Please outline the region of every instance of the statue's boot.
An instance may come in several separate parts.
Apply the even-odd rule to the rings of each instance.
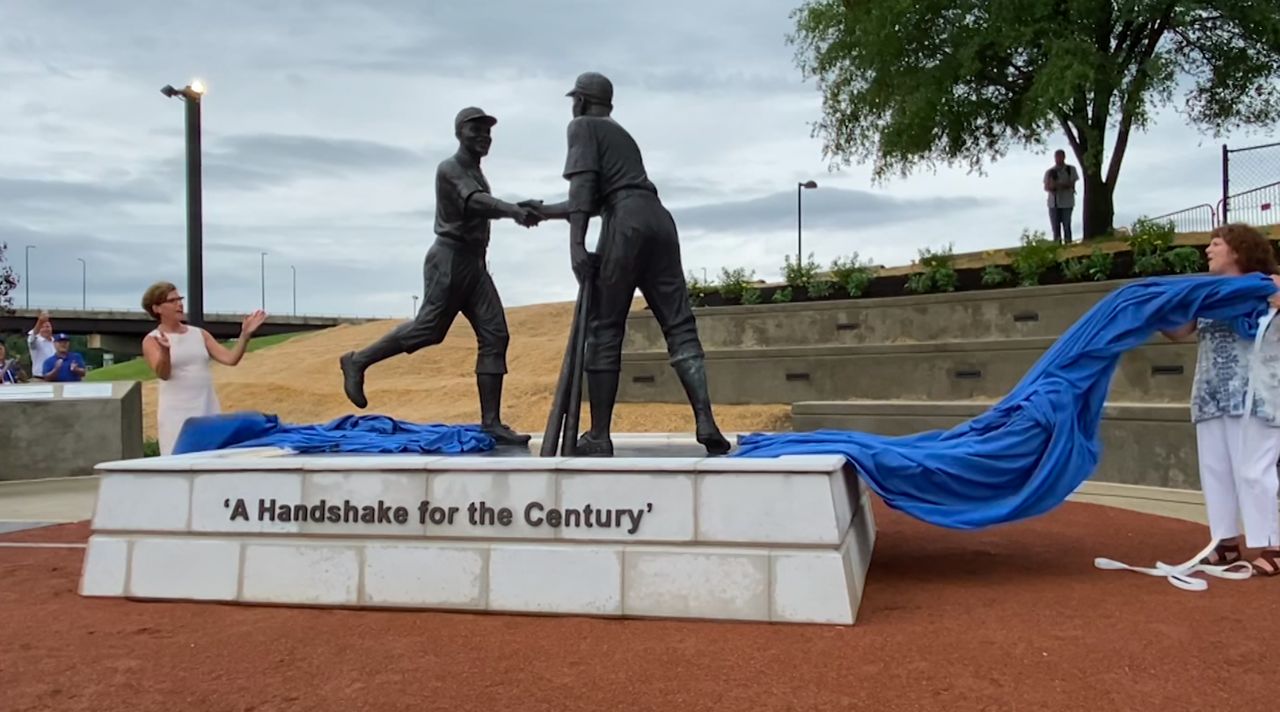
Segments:
[[[340,359],[340,365],[343,375],[344,392],[351,403],[363,410],[368,404],[363,388],[365,371],[373,364],[404,352],[401,342],[391,333],[389,333],[363,350],[345,353]]]
[[[731,444],[721,433],[713,416],[710,400],[704,361],[702,356],[677,360],[673,365],[685,391],[694,413],[696,426],[696,438],[699,443],[704,445],[709,455],[722,455],[730,452]]]
[[[591,457],[613,457],[614,451],[610,435],[611,419],[619,382],[619,371],[588,371],[586,375],[591,414],[591,429],[577,440],[577,455]]]
[[[484,431],[493,437],[497,444],[523,446],[529,443],[531,436],[526,434],[519,434],[500,421],[500,409],[504,374],[477,374],[477,385],[481,408],[481,426]]]

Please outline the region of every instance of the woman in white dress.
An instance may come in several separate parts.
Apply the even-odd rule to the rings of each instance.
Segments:
[[[240,336],[234,347],[229,349],[219,343],[204,329],[185,324],[183,298],[172,283],[158,281],[143,294],[142,307],[160,323],[143,340],[143,354],[152,370],[159,379],[158,428],[161,455],[171,455],[182,426],[188,418],[217,414],[221,409],[214,387],[210,365],[211,360],[233,367],[241,361],[251,337],[268,317],[259,309],[243,319]]]

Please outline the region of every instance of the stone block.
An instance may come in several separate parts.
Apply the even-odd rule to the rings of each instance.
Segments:
[[[292,505],[302,503],[302,474],[287,472],[227,472],[194,474],[192,482],[191,508],[191,530],[197,532],[228,533],[298,533],[301,525],[295,521],[273,521],[268,517],[260,517],[260,502],[265,502],[274,514],[280,505]],[[243,501],[248,519],[231,519],[239,499]],[[273,499],[277,507],[270,507]]]
[[[361,567],[358,547],[299,543],[246,543],[245,547],[240,600],[248,602],[335,605],[354,605],[358,603]]]
[[[232,601],[236,598],[240,559],[240,543],[210,538],[148,538],[133,541],[127,594],[133,598]]]
[[[487,568],[488,550],[484,545],[470,546],[462,545],[369,543],[364,548],[364,587],[362,603],[371,606],[400,606],[484,609],[487,597]]]
[[[697,510],[697,540],[704,543],[779,544],[822,544],[838,546],[844,535],[837,525],[829,474],[728,474],[698,475]]]
[[[190,477],[182,474],[166,474],[152,475],[113,473],[101,477],[92,525],[93,531],[155,531],[188,532],[191,488]]]
[[[338,506],[345,509],[345,501],[356,507],[372,506],[377,509],[380,502],[390,509],[391,523],[346,522],[345,512],[342,521],[337,523],[308,521],[301,525],[301,532],[340,535],[423,536],[426,528],[420,521],[419,505],[427,496],[428,475],[424,472],[406,472],[392,473],[375,472],[322,472],[308,473],[304,480],[302,501],[313,506],[322,502],[328,507]],[[404,514],[404,523],[397,523],[397,516]]]
[[[768,552],[713,549],[693,550],[675,547],[629,547],[625,554],[625,574],[624,613],[629,616],[706,618],[711,619],[770,620],[770,564]]]
[[[590,517],[596,526],[571,527],[563,525],[559,535],[561,539],[586,540],[665,541],[691,541],[694,537],[694,477],[688,474],[632,474],[628,473],[584,474],[563,473],[558,476],[560,491],[559,501],[567,519],[570,515],[568,509],[586,513],[586,506],[591,506]],[[612,526],[603,529],[598,525],[607,519]],[[617,510],[625,510],[620,516]]]
[[[622,552],[620,547],[546,546],[511,544],[493,544],[489,550],[489,611],[600,615],[618,615],[622,613]]]
[[[802,623],[853,624],[854,610],[850,595],[850,581],[847,577],[844,558],[837,551],[775,551],[771,553],[773,570],[772,579],[771,618],[775,621]]]
[[[100,535],[95,535],[90,537],[86,548],[79,591],[82,596],[97,596],[120,597],[125,595],[129,563],[129,539]]]
[[[512,538],[555,539],[560,530],[543,525],[535,527],[525,523],[524,511],[530,502],[541,502],[545,507],[553,506],[556,500],[555,474],[543,471],[517,471],[508,473],[489,471],[434,472],[429,479],[427,499],[432,506],[447,507],[454,512],[453,524],[439,524],[429,521],[426,527],[426,536],[439,536],[498,539]],[[506,507],[510,512],[510,525],[503,526],[495,517],[492,524],[486,518],[480,526],[471,525],[468,521],[470,502],[481,502],[496,511]]]

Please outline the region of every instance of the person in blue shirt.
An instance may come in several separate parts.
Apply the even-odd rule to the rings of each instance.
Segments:
[[[70,337],[64,333],[59,333],[54,337],[55,353],[44,362],[44,380],[54,382],[73,382],[82,380],[87,370],[85,363],[81,355],[70,351]]]

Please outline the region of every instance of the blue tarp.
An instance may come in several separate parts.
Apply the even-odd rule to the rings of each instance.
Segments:
[[[175,442],[174,454],[234,448],[263,447],[280,447],[303,453],[345,452],[366,453],[466,454],[493,450],[495,440],[477,425],[419,424],[401,421],[383,415],[343,416],[323,425],[294,425],[280,423],[276,415],[249,411],[188,419]]]
[[[1199,317],[1230,320],[1238,333],[1251,339],[1276,287],[1268,276],[1253,274],[1240,277],[1175,277],[1147,279],[1124,286],[1107,295],[1065,332],[1005,398],[981,415],[949,430],[894,437],[847,431],[825,430],[805,433],[753,434],[743,437],[735,457],[769,457],[798,454],[844,454],[863,479],[891,507],[932,524],[955,529],[973,529],[1020,520],[1045,513],[1063,502],[1094,470],[1100,456],[1099,425],[1111,378],[1121,354],[1146,342],[1158,330],[1175,328]]]

